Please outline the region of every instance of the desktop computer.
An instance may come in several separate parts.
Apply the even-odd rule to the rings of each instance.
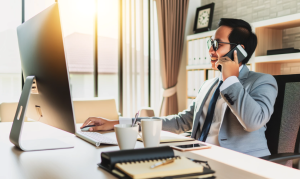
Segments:
[[[13,123],[10,135],[10,141],[19,148],[24,151],[45,150],[54,149],[71,148],[74,147],[61,141],[53,139],[25,140],[21,140],[23,123],[25,116],[65,131],[74,134],[76,133],[75,120],[73,110],[73,104],[70,91],[68,71],[65,55],[58,3],[54,4],[30,19],[17,28],[18,41],[23,73],[25,82],[16,112]]]

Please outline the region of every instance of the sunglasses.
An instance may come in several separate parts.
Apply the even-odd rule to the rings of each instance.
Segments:
[[[219,47],[219,43],[228,44],[237,45],[235,46],[239,45],[235,43],[221,42],[220,42],[216,40],[209,39],[207,42],[207,46],[209,50],[212,46],[215,52],[216,51],[217,51]]]

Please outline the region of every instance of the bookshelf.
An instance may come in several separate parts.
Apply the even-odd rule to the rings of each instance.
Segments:
[[[300,27],[300,13],[296,14],[290,15],[251,23],[252,28],[257,36],[258,40],[258,44],[256,50],[249,61],[247,65],[250,70],[263,73],[267,73],[272,75],[295,74],[300,74],[300,53],[295,53],[275,55],[267,55],[267,50],[278,49],[282,48],[283,30],[286,29],[296,27]],[[207,63],[205,64],[195,64],[190,62],[191,58],[191,55],[195,55],[195,53],[190,53],[191,48],[195,49],[192,42],[198,39],[205,39],[210,37],[215,34],[215,30],[211,31],[195,34],[187,36],[187,51],[188,49],[187,57],[188,63],[187,61],[186,72],[187,72],[186,83],[187,95],[186,93],[187,105],[190,105],[191,100],[195,98],[195,93],[191,96],[189,92],[188,80],[190,80],[189,71],[194,71],[203,70],[205,75],[199,80],[207,80],[207,78],[212,76],[211,70],[211,65]],[[204,50],[208,51],[206,45]],[[197,91],[200,89],[196,89],[193,91]],[[213,76],[216,77],[215,73]]]

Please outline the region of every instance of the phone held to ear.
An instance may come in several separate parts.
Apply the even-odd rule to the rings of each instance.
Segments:
[[[226,56],[229,57],[233,62],[234,60],[234,53],[235,49],[237,51],[238,63],[242,62],[247,56],[247,52],[245,51],[241,45],[237,45],[236,47],[231,50],[225,55],[223,56],[226,57]],[[217,67],[219,70],[220,71],[222,70],[222,66],[220,65]]]

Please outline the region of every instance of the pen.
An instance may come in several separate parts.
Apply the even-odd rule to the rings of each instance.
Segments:
[[[132,124],[132,128],[134,126],[138,117],[139,113],[139,111],[138,111],[135,116],[135,119]]]
[[[174,158],[169,158],[169,159],[153,164],[155,165],[150,166],[151,169],[164,165],[169,164],[174,162],[176,160]]]

